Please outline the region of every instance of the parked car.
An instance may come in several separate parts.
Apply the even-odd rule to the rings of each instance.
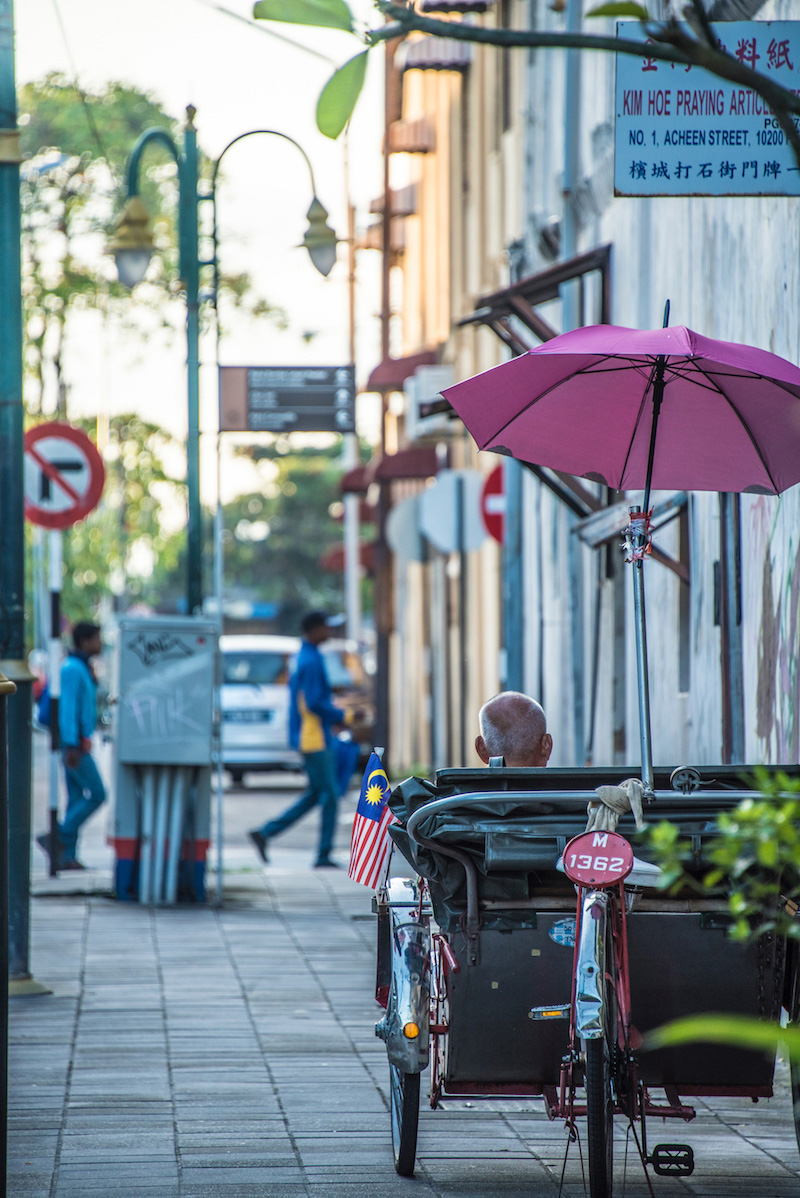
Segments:
[[[234,782],[241,782],[246,771],[302,770],[302,755],[289,747],[288,728],[289,691],[288,680],[300,643],[300,638],[276,635],[224,635],[219,639],[222,656],[221,727],[222,762]],[[335,702],[350,713],[349,729],[359,748],[360,760],[365,763],[373,746],[374,704],[372,682],[355,642],[332,638],[321,646]]]
[[[300,647],[300,638],[275,635],[224,635],[219,639],[222,657],[221,714],[221,742],[222,762],[235,783],[241,782],[245,771],[298,770],[302,768],[302,756],[288,745],[288,681],[291,663]]]

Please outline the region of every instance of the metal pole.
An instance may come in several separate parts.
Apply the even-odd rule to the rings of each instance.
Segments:
[[[187,454],[188,533],[187,546],[187,602],[189,615],[202,610],[203,596],[202,561],[202,516],[200,496],[199,361],[199,304],[198,177],[197,136],[194,122],[195,109],[189,105],[184,133],[183,155],[179,162],[179,247],[180,273],[186,287],[187,389],[188,423]]]
[[[7,696],[16,692],[15,684],[0,674],[0,905],[0,966],[2,978],[8,976],[9,956],[8,909],[9,858],[8,851],[8,737]],[[0,1033],[0,1098],[2,1102],[2,1111],[0,1119],[0,1198],[6,1197],[8,1082],[8,987],[4,983],[0,988],[0,1018],[3,1027]]]
[[[178,167],[179,193],[178,231],[179,249],[179,272],[186,288],[187,384],[187,496],[188,518],[187,541],[187,608],[190,615],[202,609],[202,538],[199,453],[199,281],[197,191],[198,178],[196,130],[193,123],[196,110],[188,105],[182,154],[168,131],[160,128],[147,129],[135,142],[128,164],[128,196],[139,195],[139,166],[143,150],[151,142],[159,142],[169,150]]]
[[[361,631],[359,520],[360,496],[352,493],[344,495],[344,569],[346,625],[348,637],[360,641]],[[355,211],[349,196],[349,165],[346,140],[345,169],[345,181],[348,222],[348,323],[349,361],[355,364],[356,356],[355,307]],[[342,454],[342,464],[345,471],[358,465],[358,442],[357,433],[343,435]]]
[[[469,700],[468,687],[469,679],[468,664],[467,611],[467,555],[465,547],[465,529],[464,524],[465,510],[465,483],[462,475],[457,475],[455,480],[456,484],[456,550],[458,555],[459,575],[458,589],[459,651],[460,690],[461,694],[459,705],[460,717],[460,762],[462,766],[467,767],[467,733],[468,721],[467,704]]]
[[[645,603],[643,577],[643,559],[639,557],[632,561],[637,662],[639,714],[642,778],[645,797],[651,801],[654,797],[654,780],[652,760],[650,718],[648,663],[646,631]],[[631,544],[634,550],[643,549],[646,539],[641,528],[641,522],[632,520]],[[643,511],[637,506],[632,506],[629,510],[632,519]]]
[[[60,604],[62,573],[62,531],[52,529],[49,534],[50,635],[48,647],[48,684],[50,696],[50,789],[49,793],[50,877],[56,876],[59,852],[58,809],[59,803],[60,754],[59,712],[61,655],[60,624]]]
[[[24,587],[23,413],[22,394],[22,327],[20,277],[19,144],[14,65],[12,0],[0,0],[0,305],[3,315],[0,324],[0,490],[4,510],[0,524],[0,594],[2,598],[2,619],[0,623],[0,669],[19,686],[19,696],[7,715],[9,739],[15,749],[9,764],[9,795],[13,797],[8,813],[9,865],[9,973],[12,978],[29,978],[29,907],[31,816],[31,676],[25,660]]]
[[[521,692],[525,690],[525,649],[523,607],[524,602],[522,549],[523,539],[523,466],[513,458],[505,458],[504,463],[504,477],[506,496],[506,509],[503,577],[505,630],[505,689]]]

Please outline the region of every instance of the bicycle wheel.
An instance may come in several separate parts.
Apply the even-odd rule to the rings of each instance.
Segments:
[[[420,1073],[405,1073],[390,1063],[390,1095],[392,1142],[396,1172],[402,1176],[413,1177],[416,1149],[419,1113],[420,1089]]]
[[[587,1112],[587,1128],[590,1194],[591,1198],[611,1198],[613,1182],[613,1128],[614,1100],[611,1083],[612,1073],[612,1062],[608,1036],[585,1041],[585,1081]]]

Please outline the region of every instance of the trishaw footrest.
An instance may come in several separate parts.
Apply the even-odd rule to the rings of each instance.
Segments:
[[[529,1017],[534,1020],[567,1019],[570,1013],[570,1003],[560,1005],[556,1004],[547,1006],[541,1006],[533,1007],[529,1013]]]
[[[649,1159],[655,1173],[661,1176],[690,1176],[694,1170],[694,1157],[693,1150],[690,1146],[681,1144],[660,1144],[655,1146]]]

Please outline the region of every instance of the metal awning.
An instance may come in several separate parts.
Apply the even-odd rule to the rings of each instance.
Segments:
[[[490,327],[516,355],[533,348],[509,322],[513,318],[525,325],[539,342],[545,342],[559,333],[536,310],[535,306],[558,299],[562,284],[574,279],[579,280],[582,288],[585,276],[597,270],[601,277],[600,313],[598,323],[610,323],[610,269],[611,245],[605,245],[595,249],[566,259],[498,291],[478,298],[475,311],[458,321],[458,328],[473,324],[484,324]]]

